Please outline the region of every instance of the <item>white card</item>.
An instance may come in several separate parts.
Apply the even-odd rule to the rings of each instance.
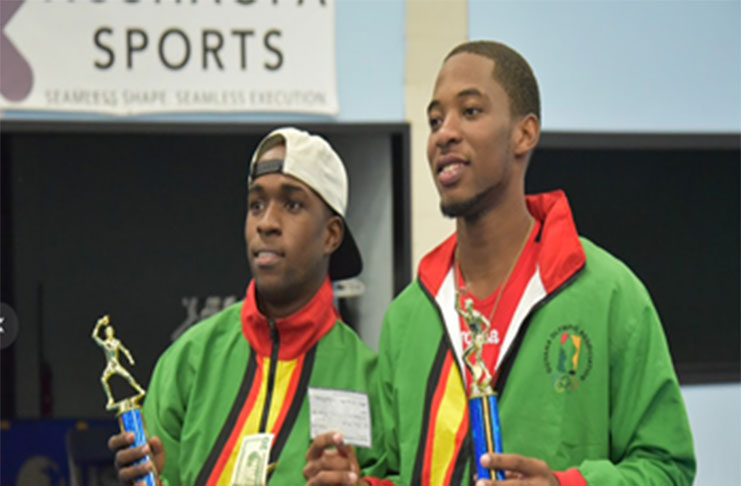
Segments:
[[[367,393],[334,389],[309,387],[308,391],[309,399],[311,434],[312,439],[321,434],[332,431],[338,431],[342,433],[345,443],[363,447],[371,447],[372,441],[370,406]]]

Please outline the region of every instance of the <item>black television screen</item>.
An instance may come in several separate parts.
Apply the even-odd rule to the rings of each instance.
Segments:
[[[738,136],[682,135],[580,135],[551,133],[544,136],[530,163],[526,184],[528,193],[559,189],[565,190],[573,211],[579,233],[606,249],[629,266],[645,284],[656,306],[664,327],[678,374],[682,383],[739,380],[741,335],[739,274],[740,201],[739,192],[741,162]]]
[[[2,353],[2,418],[31,417],[105,416],[98,380],[105,360],[90,338],[93,324],[102,314],[109,313],[118,336],[137,358],[132,372],[145,387],[157,358],[179,331],[243,297],[249,279],[243,231],[246,205],[246,184],[249,159],[257,143],[273,126],[244,124],[64,123],[5,122],[2,127],[2,197],[2,302],[15,309],[20,325],[17,342]],[[410,279],[408,168],[408,127],[402,124],[304,125],[306,129],[325,136],[345,160],[352,188],[347,220],[367,262],[361,278],[366,288],[362,296],[337,302],[343,319],[362,333],[370,324],[381,321],[385,307]]]

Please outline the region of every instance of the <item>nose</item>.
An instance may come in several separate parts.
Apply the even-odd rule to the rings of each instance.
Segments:
[[[433,134],[435,145],[441,148],[444,148],[452,144],[459,142],[461,138],[459,120],[454,113],[449,112],[441,121],[441,124]]]
[[[281,230],[281,225],[280,210],[277,204],[270,202],[260,214],[256,216],[257,230],[261,235],[269,235],[280,234]]]
[[[437,156],[442,153],[443,154],[456,144],[462,140],[460,129],[459,121],[454,114],[450,113],[441,120],[439,127],[429,134],[427,149],[428,160],[432,164]]]

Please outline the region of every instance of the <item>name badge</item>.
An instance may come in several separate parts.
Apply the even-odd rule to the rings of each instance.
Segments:
[[[342,433],[345,443],[363,447],[371,447],[372,441],[370,406],[367,393],[334,389],[309,387],[308,392],[309,399],[311,436],[312,440],[319,435],[332,431],[338,431]]]
[[[232,486],[265,486],[267,482],[267,478],[269,467],[268,463],[273,439],[273,434],[265,433],[248,435],[243,437],[230,484]]]

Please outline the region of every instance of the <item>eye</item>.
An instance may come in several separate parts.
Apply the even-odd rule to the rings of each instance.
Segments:
[[[296,212],[300,210],[303,206],[303,204],[296,200],[292,200],[290,199],[286,201],[285,205],[287,209],[291,212]]]
[[[431,130],[434,131],[439,127],[442,122],[442,121],[441,117],[431,116],[429,117],[428,118],[428,123]]]
[[[467,107],[463,109],[463,115],[470,118],[470,117],[474,117],[483,111],[480,108],[476,107]]]
[[[248,202],[248,208],[251,213],[256,214],[254,213],[259,213],[264,207],[264,202],[259,199],[255,199]]]

